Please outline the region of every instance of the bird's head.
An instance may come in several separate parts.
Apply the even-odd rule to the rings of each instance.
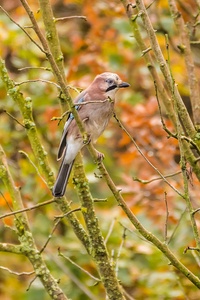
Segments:
[[[96,85],[101,92],[102,93],[107,97],[113,98],[118,89],[123,88],[129,87],[130,85],[129,83],[125,82],[123,82],[119,76],[117,74],[108,72],[104,72],[104,73],[97,75],[94,80],[92,84]]]

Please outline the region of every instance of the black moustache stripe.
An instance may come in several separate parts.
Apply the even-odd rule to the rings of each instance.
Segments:
[[[113,86],[108,87],[106,91],[107,92],[116,88],[117,88],[117,85],[111,85]]]

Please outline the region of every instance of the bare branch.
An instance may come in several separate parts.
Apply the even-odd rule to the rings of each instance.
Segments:
[[[76,286],[86,295],[88,299],[95,300],[99,300],[99,297],[98,297],[94,294],[84,285],[82,281],[78,279],[74,273],[70,271],[70,269],[62,262],[58,258],[54,256],[49,252],[48,253],[49,259],[53,261],[59,268],[63,273],[64,274],[66,274],[75,285]]]
[[[34,67],[30,66],[32,67],[25,67],[18,69],[18,71],[31,70],[40,69],[38,70],[52,71],[50,68],[44,67]]]
[[[168,226],[169,212],[167,198],[167,194],[165,191],[164,196],[165,203],[166,209],[166,217],[164,229],[164,239],[165,243],[167,242],[168,236],[167,238]]]
[[[77,264],[68,257],[66,256],[61,252],[60,251],[60,247],[58,250],[58,255],[67,260],[72,264],[75,266],[87,275],[94,280],[98,282],[100,282],[102,281],[98,278],[94,276],[86,270]]]
[[[59,216],[56,216],[53,218],[57,219],[61,219],[67,216],[72,213],[77,211],[81,211],[81,207],[73,209],[72,210],[67,212],[67,213],[64,214]]]
[[[3,214],[5,215],[0,216],[0,219],[7,218],[5,217],[11,216],[25,212],[33,210],[46,205],[56,202],[56,199],[50,199],[52,200],[48,200],[42,203],[37,204],[31,207],[26,208],[15,211],[9,213]]]
[[[85,16],[65,16],[67,17],[55,18],[54,17],[54,22],[65,21],[65,20],[78,19],[82,19],[86,21],[87,21],[87,17]]]
[[[151,47],[159,64],[161,70],[165,79],[166,84],[168,88],[168,91],[174,96],[175,100],[176,101],[179,108],[180,117],[183,122],[185,130],[186,130],[187,134],[193,138],[196,134],[196,131],[192,122],[185,106],[180,95],[176,84],[171,76],[171,73],[161,50],[155,34],[155,31],[153,27],[149,17],[143,1],[141,0],[136,0],[136,4],[140,15],[143,21],[144,26],[147,31],[149,38]],[[123,1],[123,3],[127,9],[131,7],[128,5],[128,1],[124,0]],[[130,15],[131,19],[132,15]]]
[[[190,92],[190,96],[193,112],[193,116],[195,125],[197,129],[200,128],[200,106],[199,101],[200,95],[199,88],[199,84],[195,74],[194,62],[193,57],[190,46],[190,42],[189,33],[182,17],[180,13],[177,8],[176,3],[174,0],[168,0],[171,11],[172,16],[179,32],[180,32],[181,44],[184,45],[184,53],[186,68],[187,69]]]
[[[187,253],[188,250],[192,250],[200,252],[200,249],[195,247],[191,247],[189,245],[188,247],[184,249],[184,253]]]
[[[17,276],[21,276],[28,275],[29,276],[34,274],[35,272],[36,271],[28,272],[21,272],[21,273],[13,271],[8,268],[1,266],[0,265],[0,269],[4,270],[10,273],[11,274],[13,274]]]
[[[154,166],[144,154],[140,148],[137,144],[134,139],[124,126],[119,119],[116,114],[117,113],[114,113],[114,117],[116,120],[121,129],[126,133],[133,143],[137,150],[149,165],[157,172],[164,181],[166,183],[180,196],[183,198],[186,197],[183,194],[172,185],[171,184],[161,172]]]
[[[143,184],[148,184],[154,181],[160,180],[164,179],[161,177],[159,177],[153,178],[149,180],[143,180],[136,177],[133,177],[133,180],[136,181],[137,181]],[[177,171],[177,172],[167,175],[163,175],[164,177],[164,178],[168,178],[181,174],[181,171]]]
[[[20,149],[19,153],[24,155],[28,160],[34,168],[36,171],[36,172],[41,179],[45,184],[48,188],[48,185],[44,178],[43,177],[40,173],[39,169],[37,167],[30,158],[28,154],[25,152],[21,150]]]
[[[44,53],[45,53],[44,49],[36,42],[24,28],[12,18],[2,6],[0,6],[0,9],[7,15],[10,20],[22,30],[35,45]]]
[[[33,80],[28,80],[17,83],[15,81],[15,85],[17,86],[21,86],[20,85],[29,83],[38,82],[46,83],[54,85],[59,89],[60,89],[60,86],[54,82],[42,79],[35,79]]]
[[[24,128],[26,127],[21,123],[13,116],[5,110],[2,111],[5,113],[16,122],[21,126]]]
[[[125,241],[126,237],[126,228],[124,228],[123,231],[122,238],[118,251],[116,260],[115,269],[117,275],[118,275],[119,267],[119,260],[121,253],[122,249],[124,246]]]
[[[187,211],[187,206],[184,211],[182,213],[177,224],[176,225],[171,235],[168,239],[167,244],[171,244],[170,243],[173,239],[178,229],[178,228],[180,225]]]
[[[104,241],[105,243],[106,245],[107,243],[109,238],[113,230],[116,220],[114,218],[111,222],[110,226]]]

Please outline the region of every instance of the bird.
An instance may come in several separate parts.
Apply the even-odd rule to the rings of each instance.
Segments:
[[[105,72],[96,76],[91,84],[77,96],[74,100],[75,107],[83,124],[88,137],[89,142],[94,143],[104,131],[112,115],[114,110],[115,94],[119,89],[129,87],[129,83],[123,81],[117,74],[109,72]],[[57,160],[61,160],[61,164],[58,173],[57,178],[53,187],[52,191],[53,197],[63,197],[65,193],[66,188],[72,168],[75,159],[78,153],[85,145],[82,134],[80,132],[72,113],[70,113],[64,127],[58,151]],[[104,155],[96,150],[99,159],[103,159]]]

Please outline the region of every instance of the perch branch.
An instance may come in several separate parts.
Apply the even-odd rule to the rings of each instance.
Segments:
[[[75,161],[74,172],[74,180],[82,206],[81,210],[85,221],[88,232],[91,245],[90,253],[97,265],[101,280],[105,288],[108,299],[125,299],[122,290],[120,286],[110,259],[107,250],[94,209],[94,202],[89,189],[88,181],[85,175],[81,161],[78,156]]]

